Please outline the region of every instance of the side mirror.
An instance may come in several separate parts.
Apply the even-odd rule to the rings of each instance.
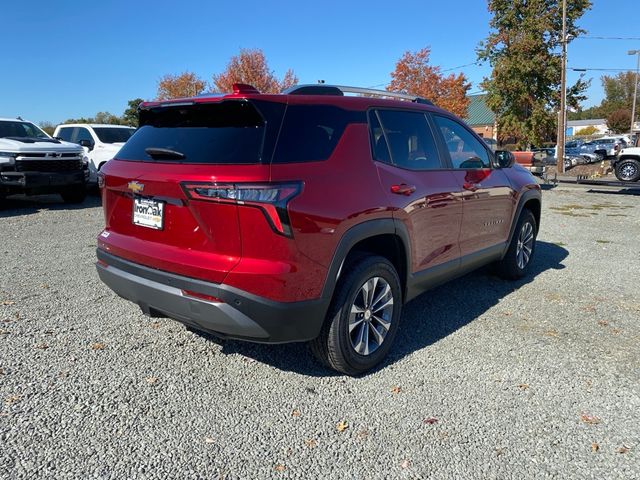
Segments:
[[[84,139],[79,141],[79,145],[87,148],[92,151],[94,144],[89,140]]]
[[[505,150],[497,150],[495,153],[496,163],[499,168],[508,168],[512,166],[515,162],[515,157],[512,152]]]

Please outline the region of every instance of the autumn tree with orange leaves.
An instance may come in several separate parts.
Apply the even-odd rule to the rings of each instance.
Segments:
[[[231,92],[233,83],[242,83],[252,85],[262,93],[279,93],[284,89],[296,84],[298,80],[291,69],[287,70],[284,76],[281,80],[276,77],[273,71],[269,69],[264,53],[259,49],[241,49],[240,54],[231,58],[227,66],[225,71],[218,75],[213,75],[212,82],[216,90],[220,92]]]
[[[157,99],[162,100],[177,98],[194,96],[203,93],[207,86],[206,81],[202,80],[194,72],[185,72],[179,75],[173,75],[169,74],[164,76],[159,80],[157,88]]]
[[[471,86],[464,74],[451,74],[445,77],[441,72],[440,67],[429,65],[430,48],[426,47],[414,53],[409,51],[405,52],[396,64],[396,68],[391,74],[392,81],[387,87],[388,91],[408,93],[428,99],[436,105],[461,117],[466,117],[469,101],[466,95]]]

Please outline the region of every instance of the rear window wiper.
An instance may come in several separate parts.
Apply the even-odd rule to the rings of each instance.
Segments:
[[[181,160],[186,158],[185,154],[181,152],[169,149],[153,147],[145,148],[145,153],[154,159],[179,159]]]

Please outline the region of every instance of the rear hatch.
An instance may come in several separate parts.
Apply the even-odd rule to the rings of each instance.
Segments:
[[[140,113],[140,127],[119,152],[115,159],[106,164],[99,180],[103,185],[102,193],[106,227],[99,237],[99,248],[137,263],[183,275],[220,283],[242,256],[238,208],[239,195],[258,196],[265,194],[258,187],[269,180],[269,163],[286,104],[261,100],[221,98],[217,101],[193,101],[143,107]],[[256,186],[238,193],[238,184]]]

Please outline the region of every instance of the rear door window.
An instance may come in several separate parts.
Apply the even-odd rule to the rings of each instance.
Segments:
[[[415,112],[396,110],[380,110],[370,113],[370,125],[372,137],[374,157],[377,160],[393,164],[398,167],[413,170],[427,170],[444,168],[441,161],[431,129],[424,114],[420,112]]]
[[[321,161],[326,160],[331,156],[347,125],[354,122],[365,123],[365,113],[348,111],[334,106],[326,105],[289,105],[287,109],[273,159],[273,163],[288,163]]]
[[[235,100],[215,103],[169,106],[141,110],[140,115],[141,126],[117,154],[117,159],[155,162],[214,164],[253,164],[262,163],[271,156],[267,152],[263,152],[263,145],[271,143],[265,141],[266,121],[252,102]],[[152,156],[148,153],[152,149],[162,149],[179,153],[175,158],[164,156]],[[274,118],[272,131],[279,127],[279,118]],[[271,110],[277,110],[276,104]]]

